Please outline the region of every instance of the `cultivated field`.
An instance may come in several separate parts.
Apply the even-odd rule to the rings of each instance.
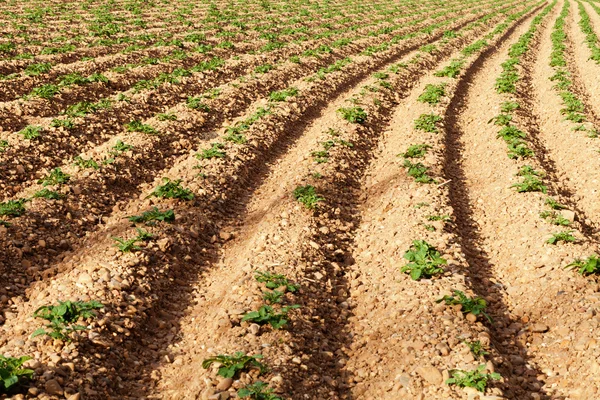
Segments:
[[[29,399],[423,399],[600,399],[600,296],[598,252],[600,219],[600,1],[590,0],[403,0],[259,1],[115,0],[81,1],[0,0],[0,398]]]

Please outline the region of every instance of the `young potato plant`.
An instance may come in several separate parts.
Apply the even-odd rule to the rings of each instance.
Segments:
[[[17,133],[23,136],[24,139],[31,140],[35,139],[40,137],[42,132],[43,132],[43,128],[39,126],[28,125]]]
[[[242,322],[247,321],[253,322],[259,324],[259,325],[270,324],[273,329],[282,329],[288,322],[287,318],[288,312],[292,309],[296,309],[301,306],[297,305],[283,306],[278,313],[274,310],[272,306],[266,305],[261,306],[257,311],[250,312],[243,316]]]
[[[307,208],[312,210],[318,207],[318,203],[325,200],[324,198],[319,196],[316,192],[315,186],[310,185],[304,186],[299,186],[294,190],[293,195],[295,199],[301,203]]]
[[[265,283],[265,286],[269,289],[277,289],[285,286],[285,290],[292,292],[296,292],[299,287],[297,284],[290,283],[288,279],[285,275],[279,274],[273,274],[269,272],[255,271],[255,280],[261,283]]]
[[[46,188],[43,189],[34,193],[33,198],[43,198],[51,200],[58,200],[62,198],[63,196],[59,193],[55,191],[52,191]]]
[[[121,252],[126,253],[134,251],[138,251],[142,249],[141,247],[136,245],[136,243],[141,242],[148,241],[155,237],[148,232],[140,228],[136,228],[138,235],[131,239],[126,240],[121,238],[116,237],[112,237],[113,240],[117,242],[115,245]]]
[[[194,194],[188,189],[183,188],[181,184],[181,180],[177,180],[173,181],[168,178],[163,178],[163,185],[159,185],[148,197],[170,198],[174,198],[189,201],[194,199]]]
[[[456,60],[452,60],[450,64],[442,69],[433,74],[438,77],[442,77],[457,78],[460,73],[460,71],[463,67],[466,61],[462,59],[458,59]]]
[[[288,97],[292,97],[297,95],[299,93],[298,89],[292,87],[281,91],[275,91],[270,93],[269,96],[270,101],[277,102],[281,102],[285,101]]]
[[[408,175],[414,178],[416,182],[421,183],[435,183],[436,181],[428,175],[429,168],[419,162],[414,164],[407,159],[405,159],[403,166],[407,171]]]
[[[343,118],[352,123],[363,124],[367,119],[367,114],[365,110],[360,107],[354,107],[350,108],[341,108],[337,110],[342,116]]]
[[[547,188],[539,178],[543,173],[536,171],[530,166],[523,166],[517,174],[517,176],[521,176],[524,180],[522,182],[511,185],[511,187],[515,187],[519,193],[526,192],[538,192],[547,193]]]
[[[259,375],[265,373],[267,369],[266,365],[258,361],[264,357],[260,354],[249,356],[242,352],[237,352],[232,355],[220,355],[206,359],[202,363],[203,368],[207,369],[214,363],[219,363],[218,371],[218,375],[227,378],[234,378],[238,376],[240,372],[252,369],[259,369]]]
[[[568,231],[564,231],[552,234],[552,236],[545,242],[549,244],[555,245],[562,241],[563,242],[567,242],[572,243],[577,241],[576,237],[571,233],[574,231],[570,230]]]
[[[140,216],[131,216],[127,219],[133,223],[144,223],[149,226],[152,226],[156,224],[156,221],[161,222],[173,222],[175,219],[175,215],[173,210],[169,210],[162,212],[156,207],[153,207],[151,210],[143,212]]]
[[[269,388],[267,384],[261,381],[256,382],[248,385],[238,390],[237,395],[240,398],[248,398],[254,400],[283,400],[282,398],[273,394],[273,389]]]
[[[569,226],[571,223],[571,221],[555,211],[544,211],[540,213],[541,218],[548,220],[551,224],[555,225],[564,226]]]
[[[202,150],[202,152],[196,155],[196,158],[201,159],[224,158],[226,157],[226,153],[222,150],[225,148],[225,145],[221,143],[216,142],[211,144],[211,148]]]
[[[414,125],[415,129],[430,133],[438,133],[439,131],[436,124],[442,120],[442,117],[432,113],[430,114],[422,114],[415,120]]]
[[[411,145],[406,151],[406,152],[401,154],[402,157],[407,158],[423,158],[427,151],[431,146],[427,144],[417,144],[415,145]]]
[[[486,368],[486,364],[482,364],[477,369],[472,371],[456,370],[451,370],[450,373],[451,377],[445,381],[447,385],[455,385],[459,387],[473,387],[478,391],[484,393],[490,380],[500,380],[502,376],[498,373],[493,373],[487,374],[483,372]]]
[[[74,160],[74,164],[79,167],[82,168],[86,168],[99,169],[100,167],[96,161],[92,159],[85,159],[81,156],[77,156]]]
[[[34,371],[30,369],[22,368],[23,364],[33,358],[28,356],[16,357],[8,357],[0,354],[0,394],[7,394],[24,380],[31,379],[34,373]]]
[[[43,306],[39,308],[34,312],[33,317],[47,320],[49,323],[46,327],[37,329],[32,335],[32,338],[42,335],[46,335],[54,339],[71,341],[70,335],[72,332],[89,329],[85,326],[76,324],[81,319],[86,320],[96,317],[94,310],[104,308],[102,304],[96,301],[83,302],[79,301],[59,301],[58,305]]]
[[[553,198],[552,197],[548,197],[545,201],[545,205],[548,205],[551,209],[556,210],[567,209],[567,206],[561,204]]]
[[[444,272],[444,270],[442,266],[447,264],[447,262],[436,249],[425,241],[421,240],[415,240],[409,250],[405,252],[404,257],[408,262],[408,264],[402,267],[401,272],[408,273],[413,280],[418,280],[422,278],[428,278]]]
[[[38,180],[38,183],[44,186],[58,185],[67,183],[70,179],[70,175],[63,173],[60,168],[54,168],[48,176],[42,179]]]
[[[9,200],[5,202],[0,203],[0,216],[5,216],[16,217],[20,216],[25,213],[25,209],[24,204],[29,200],[25,199],[20,199],[18,200]]]
[[[464,315],[470,313],[477,316],[482,315],[491,323],[493,319],[484,311],[487,307],[487,303],[484,298],[478,297],[471,298],[466,296],[464,292],[457,290],[452,290],[453,296],[444,295],[441,299],[436,300],[437,303],[445,302],[446,305],[461,305],[461,310]]]
[[[600,258],[597,254],[593,254],[586,259],[576,259],[564,268],[577,268],[579,274],[583,275],[587,275],[596,274],[600,273]]]
[[[158,134],[157,130],[151,126],[143,123],[137,120],[133,120],[125,125],[127,131],[134,132],[138,132],[153,135]]]
[[[436,85],[434,84],[427,84],[423,93],[419,96],[417,100],[424,103],[432,104],[438,104],[443,96],[445,96],[445,89],[446,83]]]
[[[483,346],[479,340],[475,341],[464,341],[464,342],[469,348],[471,352],[475,357],[477,359],[481,359],[479,358],[484,357],[489,354],[488,352],[483,349]]]

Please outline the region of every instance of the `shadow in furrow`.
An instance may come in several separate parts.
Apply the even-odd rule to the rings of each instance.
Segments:
[[[467,96],[472,79],[463,79],[459,83],[454,97],[444,115],[447,131],[444,170],[447,178],[451,180],[449,184],[449,199],[456,215],[456,223],[455,234],[468,263],[467,282],[476,294],[488,300],[488,311],[494,321],[489,327],[492,336],[491,341],[498,354],[498,358],[495,363],[497,371],[505,378],[502,387],[505,396],[512,399],[526,399],[538,395],[549,398],[538,389],[544,385],[537,377],[542,373],[530,363],[526,348],[517,328],[519,320],[511,315],[508,306],[503,300],[502,286],[494,274],[491,259],[483,247],[485,237],[474,218],[474,205],[471,199],[469,185],[461,162],[464,146],[458,120],[459,116],[466,110]],[[497,44],[486,49],[469,69],[464,72],[465,76],[472,77],[480,73],[487,73],[483,67],[485,62],[519,26],[515,25],[503,35]]]

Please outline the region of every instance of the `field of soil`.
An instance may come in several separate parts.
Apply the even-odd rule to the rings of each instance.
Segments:
[[[600,0],[448,0],[212,1],[165,0],[31,1],[1,0],[0,12],[0,399],[318,400],[447,400],[588,400],[600,399],[600,71]]]

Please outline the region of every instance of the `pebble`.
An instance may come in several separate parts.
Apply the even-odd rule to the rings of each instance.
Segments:
[[[533,324],[530,328],[531,331],[535,333],[541,333],[546,332],[550,329],[549,328],[547,325],[539,323],[535,324]]]
[[[45,392],[51,395],[62,395],[63,393],[63,389],[56,379],[53,379],[49,380],[45,383]]]
[[[417,367],[416,372],[426,381],[432,385],[439,385],[442,383],[443,379],[442,373],[436,367],[429,366],[425,367]]]
[[[216,390],[220,391],[224,391],[229,389],[232,385],[233,383],[233,379],[231,378],[223,378],[225,379],[221,379],[219,383],[216,386]]]

